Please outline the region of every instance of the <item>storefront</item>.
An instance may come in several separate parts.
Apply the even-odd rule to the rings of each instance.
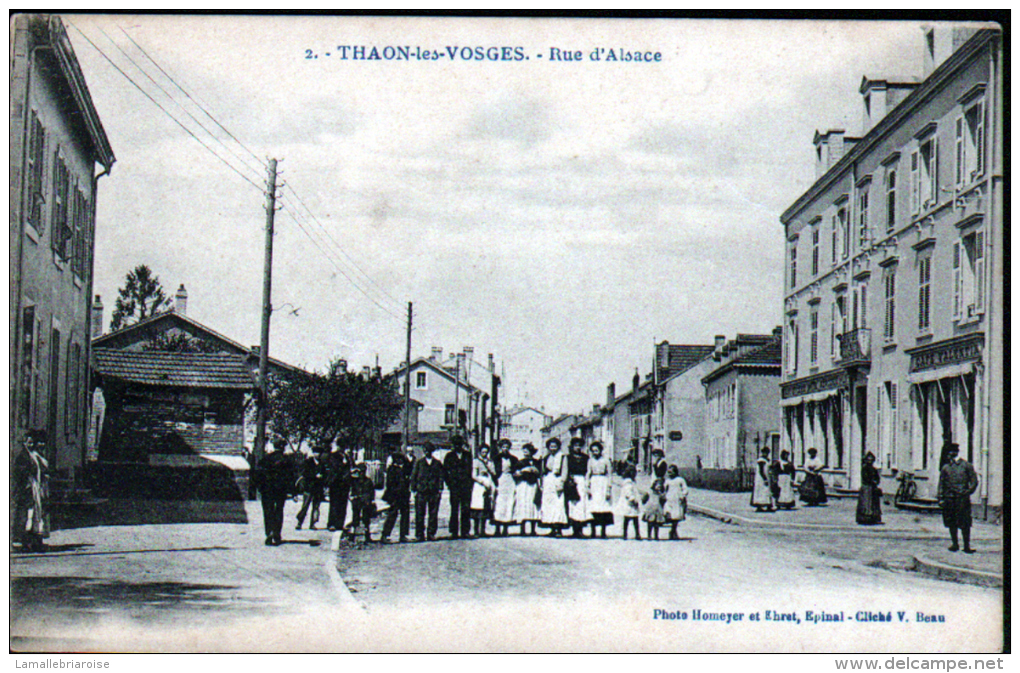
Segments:
[[[849,380],[845,371],[835,370],[792,381],[782,385],[783,428],[782,437],[782,447],[789,451],[796,466],[802,468],[807,458],[807,449],[816,448],[819,456],[826,467],[824,475],[828,485],[848,489],[849,482],[846,421],[849,402]]]

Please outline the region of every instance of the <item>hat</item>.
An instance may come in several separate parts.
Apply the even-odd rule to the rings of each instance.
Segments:
[[[525,443],[522,448],[524,452],[532,454],[536,452],[536,447],[531,443]]]
[[[499,447],[512,447],[512,443],[510,439],[506,438],[502,438],[498,440],[497,445]]]
[[[652,449],[651,453],[654,455],[655,454],[664,455],[664,451],[660,448],[657,447]]]
[[[583,438],[577,437],[572,437],[570,440],[570,447],[579,446],[583,446],[585,442],[584,442]]]
[[[465,440],[463,436],[459,435],[454,435],[450,440],[452,445],[458,445],[462,446],[465,444]]]
[[[426,441],[423,446],[423,450],[427,453],[431,453],[435,450],[435,446],[430,442]]]
[[[601,450],[605,449],[601,441],[593,441],[589,447],[589,449],[593,449],[597,447]]]
[[[558,449],[562,446],[560,439],[553,437],[546,441],[546,448],[550,448],[554,443]]]
[[[352,469],[353,471],[360,472],[365,472],[367,468],[366,464],[362,462],[358,462]]]
[[[949,443],[946,449],[946,453],[959,453],[960,449],[958,443]]]

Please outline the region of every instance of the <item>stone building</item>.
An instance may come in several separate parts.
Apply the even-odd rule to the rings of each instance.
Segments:
[[[1003,436],[1004,234],[1002,201],[1003,121],[1003,60],[1001,32],[992,28],[936,25],[923,31],[924,77],[863,77],[860,88],[864,124],[860,137],[847,137],[838,129],[814,136],[819,178],[781,217],[786,241],[784,300],[785,340],[782,393],[783,417],[782,446],[791,449],[799,466],[807,448],[816,447],[827,462],[826,479],[832,486],[858,488],[862,458],[868,451],[876,455],[886,492],[894,491],[899,471],[913,472],[922,497],[935,497],[941,448],[948,441],[956,442],[977,471],[982,484],[973,499],[994,511],[1001,506],[1003,493]]]
[[[98,179],[109,173],[115,158],[61,19],[55,15],[14,15],[11,25],[10,116],[10,255],[9,316],[10,436],[12,449],[20,444],[28,430],[44,430],[47,435],[47,455],[58,481],[73,480],[85,457],[89,411],[88,369],[90,340],[89,309],[92,289],[95,215]]]

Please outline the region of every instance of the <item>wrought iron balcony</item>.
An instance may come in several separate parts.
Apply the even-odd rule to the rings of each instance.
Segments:
[[[838,364],[844,367],[856,366],[863,364],[870,364],[871,358],[871,328],[858,328],[838,336],[840,344],[840,356]]]

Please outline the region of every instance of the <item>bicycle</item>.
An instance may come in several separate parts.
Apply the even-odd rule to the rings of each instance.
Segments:
[[[894,496],[894,504],[898,506],[901,503],[907,502],[915,499],[917,491],[917,485],[911,472],[902,471],[897,478],[899,485]]]

